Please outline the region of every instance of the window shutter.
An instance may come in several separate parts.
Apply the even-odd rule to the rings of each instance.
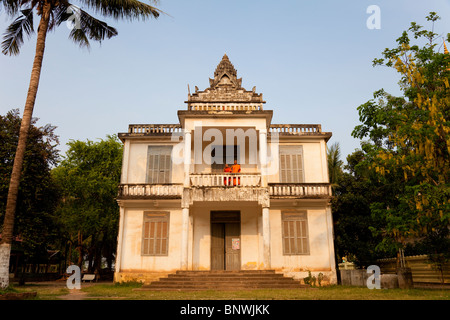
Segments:
[[[142,255],[168,255],[169,221],[169,212],[145,212],[144,215],[143,231],[142,246]]]
[[[307,219],[306,212],[290,212],[286,213],[282,213],[282,231],[283,255],[296,255],[309,254],[309,250],[307,228]]]
[[[158,147],[160,146],[149,146],[148,153],[148,164],[147,179],[147,183],[161,184],[162,183],[171,183],[171,165],[172,167],[171,159],[171,155],[172,147],[170,146]]]
[[[303,182],[303,171],[302,146],[280,146],[280,181],[283,183],[299,183]]]

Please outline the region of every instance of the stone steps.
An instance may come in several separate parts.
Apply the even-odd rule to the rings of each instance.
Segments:
[[[237,271],[178,271],[174,274],[171,274],[166,277],[142,286],[142,288],[135,290],[154,290],[165,291],[176,290],[180,291],[189,290],[242,290],[265,289],[296,289],[309,288],[309,286],[302,284],[291,277],[286,277],[282,274],[277,273],[273,270],[241,270]]]

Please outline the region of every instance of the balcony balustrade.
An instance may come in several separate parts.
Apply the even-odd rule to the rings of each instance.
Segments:
[[[129,125],[129,132],[127,133],[136,134],[164,134],[181,133],[182,131],[181,125],[177,124],[133,124]]]
[[[269,183],[269,194],[271,198],[320,198],[331,197],[332,195],[331,185],[328,183],[297,183],[299,184],[291,183]]]
[[[317,124],[272,124],[269,128],[269,133],[290,134],[321,133],[321,125]]]
[[[258,173],[253,174],[249,173],[244,174],[223,173],[219,174],[191,174],[190,177],[191,185],[194,187],[259,187],[261,184],[261,175]]]
[[[118,198],[168,198],[181,198],[183,190],[183,184],[120,184],[119,187],[119,191]]]
[[[198,188],[256,188],[261,189],[261,175],[257,173],[253,174],[233,174],[228,173],[224,174],[190,174],[191,187]],[[182,184],[119,184],[118,199],[181,199],[184,187]],[[327,183],[268,183],[268,190],[271,199],[296,198],[328,198],[332,196],[331,184]]]

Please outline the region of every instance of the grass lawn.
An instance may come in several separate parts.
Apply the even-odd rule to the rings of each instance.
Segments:
[[[269,289],[259,290],[237,291],[143,291],[138,290],[142,285],[135,283],[116,284],[108,283],[82,284],[81,290],[68,290],[62,282],[56,285],[35,283],[22,286],[12,286],[12,290],[19,292],[37,291],[37,295],[35,299],[42,300],[56,300],[68,298],[70,292],[82,295],[82,300],[450,300],[450,290],[430,289],[413,289],[409,290],[397,289],[370,289],[362,287],[330,286],[317,288],[303,289]]]

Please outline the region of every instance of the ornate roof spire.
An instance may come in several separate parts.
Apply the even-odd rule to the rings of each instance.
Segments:
[[[231,86],[235,88],[240,88],[242,79],[237,79],[237,72],[233,65],[226,54],[224,54],[223,58],[217,66],[214,75],[214,79],[210,79],[210,87],[213,88],[219,86]]]
[[[225,53],[221,61],[216,68],[215,72],[214,73],[215,78],[223,73],[227,73],[227,74],[236,78],[237,76],[237,72],[233,65],[226,54]]]
[[[444,54],[449,54],[449,52],[446,45],[445,40],[444,40],[443,44],[444,42]]]
[[[225,53],[215,70],[213,79],[209,78],[210,87],[205,89],[204,91],[201,91],[196,87],[195,93],[191,94],[189,91],[187,102],[188,104],[188,108],[216,108],[220,107],[224,110],[229,107],[237,108],[232,110],[242,110],[238,108],[245,108],[252,110],[262,110],[262,106],[265,102],[262,97],[262,93],[256,93],[255,86],[250,92],[241,86],[242,78],[237,79],[237,72],[233,65]],[[231,107],[227,105],[232,103]]]

